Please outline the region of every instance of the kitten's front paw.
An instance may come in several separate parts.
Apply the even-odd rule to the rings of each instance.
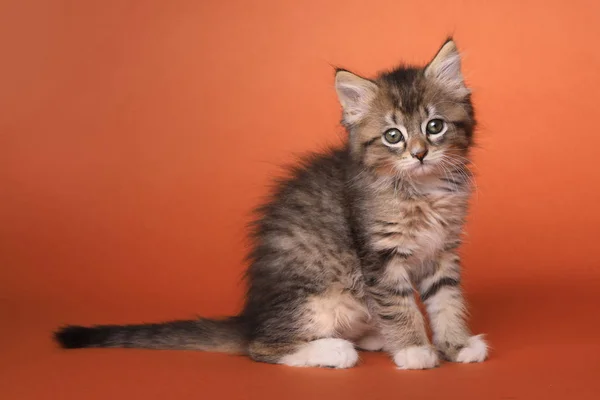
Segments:
[[[465,340],[458,343],[453,343],[448,341],[442,342],[436,342],[436,346],[446,360],[454,362],[468,363],[484,361],[487,357],[488,347],[486,343],[483,339],[483,335],[477,335],[466,338]]]
[[[469,338],[466,345],[459,351],[456,357],[456,362],[467,363],[480,362],[484,361],[487,357],[488,353],[488,347],[487,343],[483,339],[483,335],[476,335]]]
[[[433,368],[439,365],[439,360],[436,351],[428,345],[426,346],[412,346],[399,351],[393,356],[395,364],[401,369],[426,369]]]

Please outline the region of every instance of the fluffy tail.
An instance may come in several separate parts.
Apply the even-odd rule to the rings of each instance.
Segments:
[[[196,320],[176,321],[154,324],[124,325],[102,325],[90,327],[76,326],[68,326],[61,328],[54,333],[54,339],[64,348],[68,349],[79,348],[102,347],[135,348],[175,350],[196,350],[235,353],[246,353],[246,342],[244,324],[241,317],[232,317],[222,320],[200,319]]]

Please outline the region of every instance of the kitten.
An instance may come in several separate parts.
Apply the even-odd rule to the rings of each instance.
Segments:
[[[259,217],[253,225],[254,248],[249,256],[248,287],[245,307],[239,316],[218,320],[206,319],[123,326],[112,325],[91,327],[67,326],[55,333],[55,339],[65,348],[106,347],[201,350],[246,354],[256,361],[289,365],[345,368],[354,366],[359,358],[356,349],[388,352],[397,366],[403,369],[426,369],[439,365],[439,355],[453,362],[482,362],[487,356],[487,346],[481,336],[472,336],[465,321],[466,309],[460,286],[460,261],[457,253],[471,190],[471,177],[467,169],[475,122],[470,93],[463,80],[460,56],[453,40],[448,39],[430,63],[422,68],[402,66],[370,80],[341,69],[336,71],[335,86],[343,111],[342,122],[349,134],[345,144],[324,154],[313,155],[293,170],[291,178],[279,183],[271,201],[258,209]],[[424,319],[415,300],[413,288],[417,290],[428,314],[433,334],[433,347],[429,342]]]

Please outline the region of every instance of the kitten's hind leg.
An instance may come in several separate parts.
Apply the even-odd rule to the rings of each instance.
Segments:
[[[282,357],[279,362],[282,364],[293,366],[310,366],[340,368],[348,368],[354,366],[358,360],[358,354],[352,343],[346,340],[337,338],[325,338],[312,341],[302,345],[293,353]]]
[[[285,345],[279,344],[268,344],[259,342],[255,342],[250,345],[250,357],[256,361],[281,364],[299,367],[318,367],[341,368],[349,368],[355,365],[358,360],[358,354],[352,343],[346,340],[337,338],[324,338],[302,343]]]

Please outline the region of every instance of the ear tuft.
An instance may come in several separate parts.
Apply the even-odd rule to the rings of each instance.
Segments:
[[[335,86],[339,100],[344,112],[344,122],[351,125],[361,120],[369,110],[371,102],[376,96],[378,89],[377,85],[373,82],[367,79],[358,76],[346,70],[340,69],[336,69]]]
[[[465,85],[463,76],[461,70],[461,58],[454,41],[451,37],[447,39],[431,62],[425,68],[425,76],[430,79],[435,80],[449,91],[453,93],[458,97],[463,97],[469,94],[469,90]]]

